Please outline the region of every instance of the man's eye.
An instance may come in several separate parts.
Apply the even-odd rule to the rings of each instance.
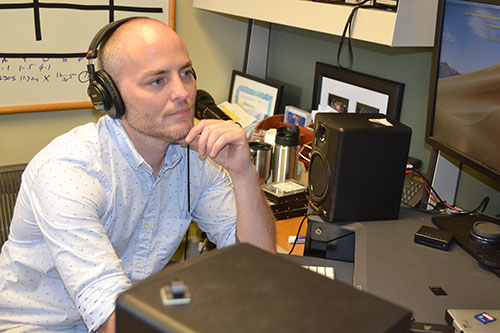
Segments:
[[[180,74],[182,78],[189,78],[193,76],[193,70],[189,69],[189,70],[182,71]]]
[[[163,80],[163,79],[158,78],[158,79],[153,80],[151,83],[152,86],[158,86],[162,84]]]

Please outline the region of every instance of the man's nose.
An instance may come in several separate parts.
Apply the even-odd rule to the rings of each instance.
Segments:
[[[171,81],[171,95],[173,99],[185,99],[189,97],[189,93],[186,87],[186,85],[179,75],[174,75],[173,79]]]

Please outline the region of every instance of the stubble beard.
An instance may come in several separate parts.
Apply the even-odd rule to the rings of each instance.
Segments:
[[[145,114],[140,114],[138,111],[133,113],[126,113],[125,117],[129,126],[135,131],[144,135],[158,139],[165,142],[172,143],[178,142],[184,139],[194,125],[194,121],[193,117],[187,118],[172,124],[168,124],[168,113],[160,119],[166,121],[166,125],[160,127],[157,123],[159,118],[152,116],[147,117]]]

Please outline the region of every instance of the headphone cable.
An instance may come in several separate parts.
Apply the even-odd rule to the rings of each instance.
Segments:
[[[187,204],[189,217],[191,215],[190,194],[190,147],[191,146],[187,145]],[[188,247],[189,239],[189,235],[190,223],[189,225],[186,232],[185,239],[184,256],[184,260],[188,259],[187,258]]]

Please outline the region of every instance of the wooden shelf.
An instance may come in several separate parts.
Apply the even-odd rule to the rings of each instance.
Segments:
[[[304,0],[192,0],[195,8],[289,26],[340,36],[353,7],[348,5],[321,3]],[[374,43],[396,47],[430,47],[434,45],[435,22],[438,0],[400,0],[397,12],[378,9],[359,9],[354,22],[352,33],[352,38]]]

